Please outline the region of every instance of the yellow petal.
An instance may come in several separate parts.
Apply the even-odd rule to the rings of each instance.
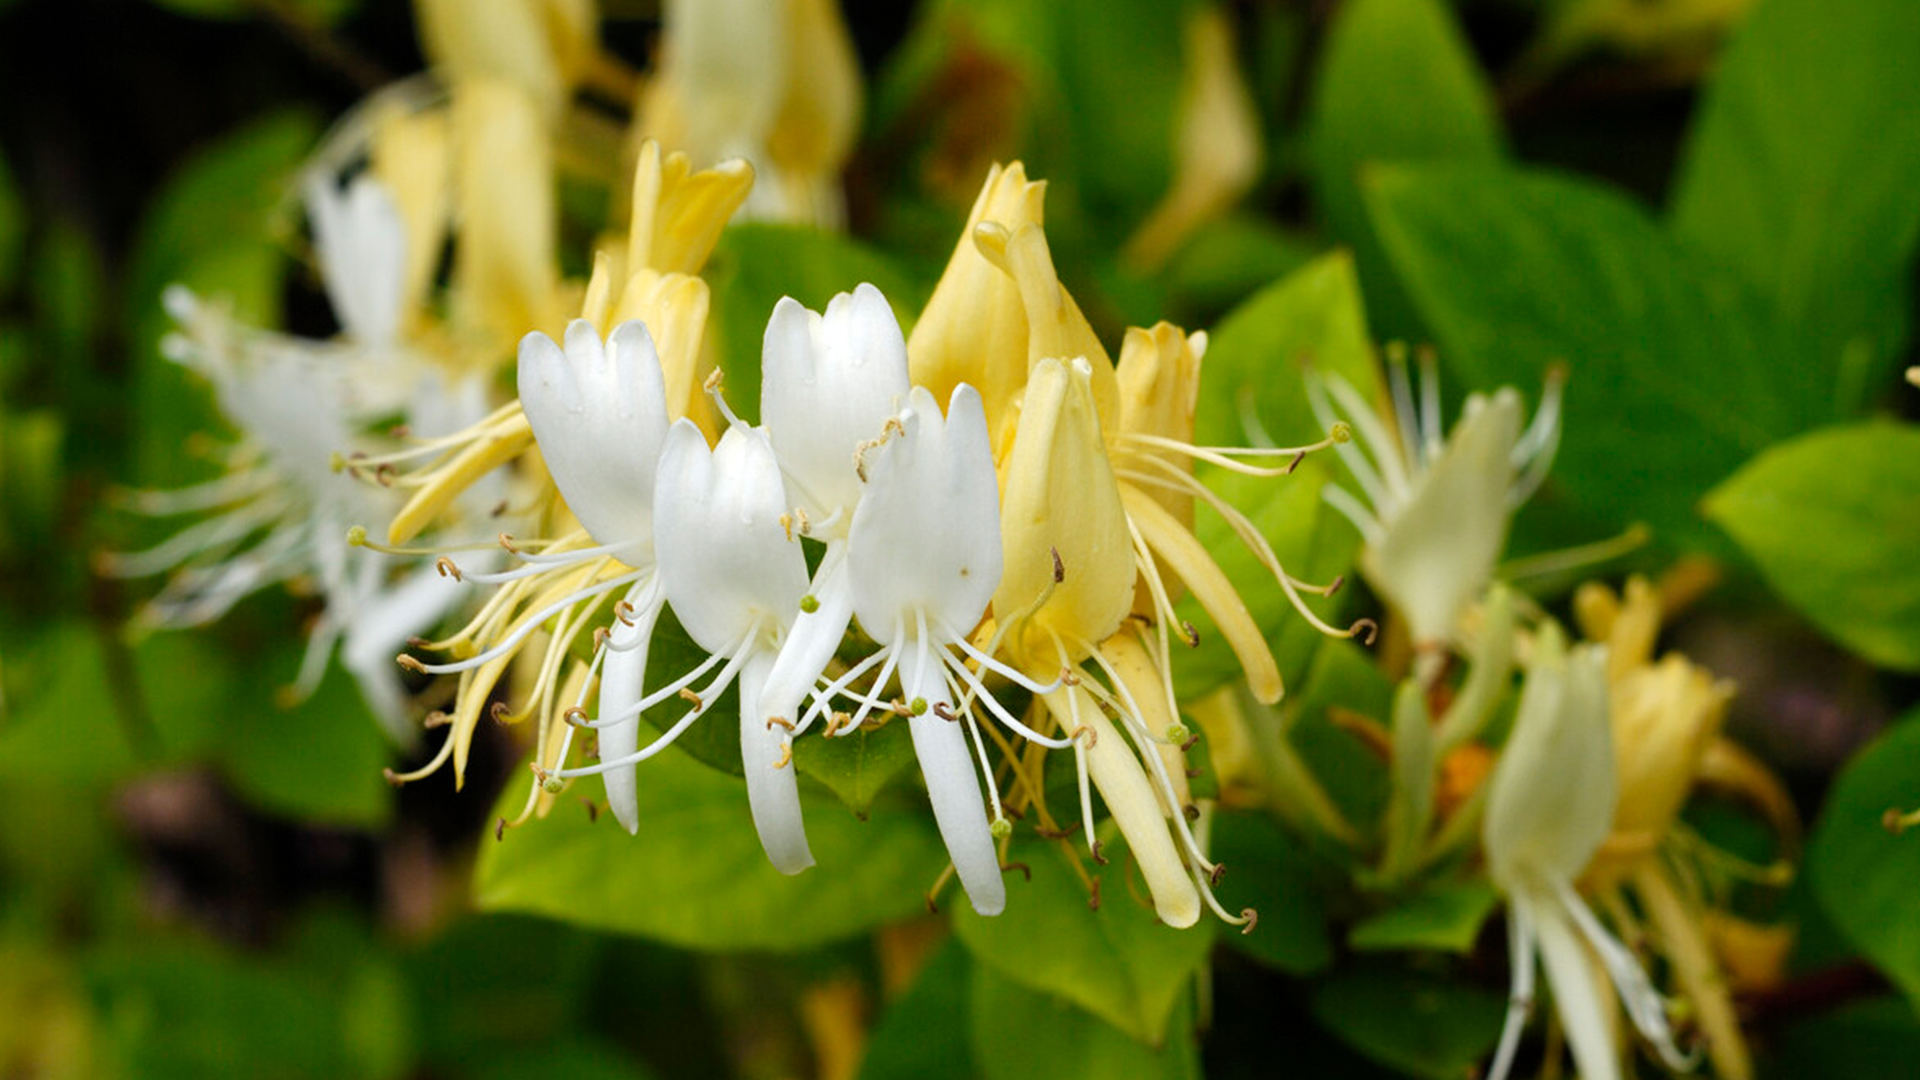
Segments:
[[[987,260],[973,241],[974,231],[984,222],[994,222],[1011,231],[1043,222],[1045,182],[1028,181],[1022,164],[1016,161],[1003,168],[995,165],[977,197],[951,258],[907,342],[913,384],[926,386],[938,400],[947,401],[956,385],[967,382],[981,392],[997,458],[1004,452],[1014,422],[1011,409],[1028,377],[1028,331],[1024,306],[1013,280]]]
[[[444,110],[413,111],[388,109],[374,120],[370,153],[372,174],[386,186],[400,213],[407,235],[404,311],[416,312],[440,262],[449,208],[451,151],[448,118]]]
[[[646,268],[664,272],[699,273],[725,226],[742,204],[754,183],[753,169],[742,161],[731,161],[695,172],[686,153],[664,153],[657,141],[642,142],[635,171],[626,264],[629,270]]]
[[[416,20],[424,53],[450,84],[477,78],[509,82],[529,96],[544,117],[558,117],[572,86],[597,47],[592,0],[488,0],[482,4],[461,0],[415,0]]]
[[[858,65],[851,38],[840,16],[837,0],[789,0],[789,29],[784,42],[793,60],[788,66],[785,93],[767,141],[767,151],[783,186],[784,218],[839,228],[845,217],[838,176],[858,133],[863,96]]]
[[[1103,429],[1113,431],[1120,425],[1118,387],[1110,357],[1068,291],[1060,283],[1042,227],[1036,223],[1011,230],[997,222],[988,222],[974,230],[974,240],[988,260],[1013,278],[1024,307],[1028,329],[1028,371],[1044,359],[1084,358],[1089,363],[1092,392]]]
[[[1149,435],[1185,443],[1192,441],[1202,359],[1207,342],[1204,331],[1187,336],[1178,327],[1163,321],[1150,330],[1131,328],[1126,332],[1115,373],[1119,400],[1119,433]],[[1151,496],[1189,528],[1193,518],[1193,496],[1155,487]],[[1180,468],[1191,472],[1191,461],[1185,457],[1166,456]]]
[[[614,306],[609,326],[635,318],[645,323],[653,337],[662,368],[669,420],[688,416],[707,428],[708,399],[703,384],[711,369],[703,351],[704,331],[710,304],[709,286],[700,278],[680,273],[662,274],[649,268],[632,273],[620,298]]]
[[[1057,638],[1069,649],[1067,663],[1076,663],[1118,628],[1131,607],[1136,576],[1134,558],[1119,491],[1108,462],[1093,401],[1088,363],[1044,360],[1034,368],[1011,449],[1004,464],[1001,518],[1005,569],[992,603],[996,618],[1015,625],[1008,643],[1016,658],[1037,671],[1055,671],[1061,662],[1051,643]],[[1055,581],[1056,552],[1061,578]]]
[[[557,333],[563,320],[557,277],[557,222],[550,145],[532,100],[508,82],[473,79],[454,86],[452,112],[458,226],[452,303],[455,321],[492,333],[504,349],[535,328]]]
[[[1166,673],[1132,628],[1124,628],[1101,643],[1100,651],[1131,699],[1148,731],[1157,738],[1165,738],[1178,720],[1173,701],[1169,697]],[[1168,814],[1181,813],[1192,801],[1186,772],[1187,760],[1179,743],[1165,742],[1155,745],[1175,794],[1175,805],[1168,806],[1162,797],[1162,810]]]

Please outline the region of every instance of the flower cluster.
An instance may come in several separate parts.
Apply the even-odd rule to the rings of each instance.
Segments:
[[[886,298],[866,284],[815,312],[783,299],[767,322],[760,374],[761,425],[743,422],[698,365],[706,294],[698,277],[650,268],[651,235],[629,244],[624,273],[604,258],[562,342],[535,331],[520,344],[518,408],[488,419],[415,477],[415,501],[434,507],[476,472],[535,446],[550,493],[539,516],[547,536],[508,543],[518,565],[495,573],[450,571],[499,589],[463,631],[428,647],[454,656],[405,665],[462,676],[448,743],[415,780],[451,758],[458,771],[483,701],[531,637],[547,640],[523,709],[494,705],[497,718],[539,717],[535,779],[522,820],[573,779],[600,775],[614,817],[637,831],[636,767],[687,730],[735,682],[750,809],[770,861],[789,874],[810,866],[791,747],[818,725],[829,739],[905,718],[956,874],[976,910],[993,914],[1005,904],[1000,865],[1014,814],[1035,813],[1037,829],[1064,836],[1042,799],[1042,754],[1073,751],[1087,842],[1098,860],[1091,791],[1099,789],[1166,923],[1191,926],[1205,904],[1237,923],[1211,896],[1217,872],[1196,835],[1171,672],[1173,643],[1195,637],[1172,606],[1184,586],[1213,620],[1266,702],[1282,692],[1265,633],[1190,527],[1196,498],[1222,512],[1290,596],[1329,591],[1290,577],[1256,528],[1193,475],[1194,460],[1258,475],[1283,475],[1306,453],[1349,437],[1342,423],[1315,445],[1285,449],[1208,448],[1190,442],[1204,338],[1167,325],[1128,332],[1116,365],[1056,277],[1041,224],[1043,190],[1015,164],[990,175],[955,254],[909,341]],[[657,207],[669,237],[711,237],[739,200],[689,198],[685,192],[725,185],[725,172],[691,173],[644,156],[635,206]],[[670,677],[649,676],[649,644],[668,609],[707,659]],[[687,705],[643,746],[643,713],[677,699]],[[388,538],[402,543],[420,514],[403,508]],[[692,390],[704,385],[720,418],[717,433]],[[579,733],[591,731],[597,762],[578,763]]]

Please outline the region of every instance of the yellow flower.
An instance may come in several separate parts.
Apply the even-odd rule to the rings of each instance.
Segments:
[[[460,229],[454,260],[451,307],[456,323],[480,329],[491,336],[490,347],[498,353],[530,329],[558,330],[564,316],[558,284],[557,218],[550,144],[533,99],[509,82],[475,78],[454,85],[450,117],[454,154],[455,207]]]
[[[449,83],[457,83],[476,78],[505,81],[521,89],[547,119],[557,117],[597,50],[597,20],[593,0],[489,0],[479,4],[457,0],[415,0],[415,13],[423,50]]]

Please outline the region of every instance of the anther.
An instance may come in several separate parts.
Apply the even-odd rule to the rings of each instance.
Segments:
[[[427,673],[424,663],[409,654],[401,653],[396,658],[396,662],[404,669],[418,673]]]
[[[585,808],[589,819],[590,824],[597,823],[599,812],[599,805],[593,800],[582,796],[581,801]]]
[[[1036,825],[1035,833],[1045,839],[1055,840],[1068,838],[1080,829],[1081,823],[1077,821],[1063,828],[1048,828]]]
[[[1065,572],[1063,562],[1059,553],[1057,547],[1049,547],[1053,566],[1053,580],[1055,584],[1064,583]]]
[[[1090,849],[1091,856],[1095,863],[1102,866],[1108,865],[1109,861],[1101,852],[1102,842],[1097,839],[1092,842]]]
[[[1344,584],[1344,574],[1339,574],[1324,588],[1323,596],[1331,596],[1337,592]]]
[[[500,817],[497,822],[495,830],[496,843],[504,840],[504,833],[508,825],[508,820],[504,817]]]
[[[1182,752],[1190,752],[1195,745],[1200,741],[1200,734],[1196,732],[1191,735],[1186,741],[1181,744],[1180,748]]]
[[[1096,746],[1098,741],[1098,732],[1089,725],[1081,725],[1069,736],[1074,740],[1083,742],[1085,749],[1090,750]]]
[[[1192,779],[1199,778],[1202,774],[1203,770],[1197,767],[1189,767],[1184,770],[1187,778]]]
[[[514,539],[510,534],[503,532],[498,535],[498,542],[501,547],[510,553],[519,554],[520,550],[515,544]],[[502,508],[503,510],[505,505],[503,502]]]
[[[489,510],[488,517],[497,518],[505,516],[508,512],[510,508],[510,504],[508,500],[502,499]]]
[[[1209,885],[1217,887],[1224,875],[1227,865],[1223,862],[1216,862],[1209,872]]]
[[[576,706],[566,709],[562,714],[563,721],[569,725],[578,728],[584,728],[588,726],[588,716],[583,708]]]
[[[1201,812],[1197,806],[1192,804],[1188,804],[1183,807],[1183,812],[1189,822],[1197,822],[1201,816]]]
[[[388,432],[388,437],[398,440],[410,438],[410,428],[405,423],[397,424],[390,428]]]
[[[901,699],[896,697],[888,702],[887,708],[893,713],[897,715],[911,715],[911,706],[906,702]]]
[[[939,702],[932,705],[932,710],[937,717],[950,722],[957,722],[960,718],[946,702]]]
[[[632,617],[635,613],[635,608],[631,603],[625,600],[620,600],[614,606],[613,611],[616,619],[624,625],[633,626],[634,622]]]
[[[1245,922],[1241,931],[1242,935],[1250,935],[1257,925],[1258,913],[1256,909],[1248,907],[1242,910],[1241,915]]]
[[[794,731],[795,727],[794,723],[780,716],[769,716],[766,721],[766,726],[769,731],[775,726],[779,726],[790,734]]]
[[[791,742],[783,742],[779,754],[771,765],[776,770],[784,768],[791,763],[793,751]]]
[[[1375,642],[1378,632],[1378,624],[1370,618],[1360,618],[1350,625],[1346,636],[1355,637],[1365,633],[1361,643],[1366,646],[1372,646]]]
[[[375,482],[384,487],[390,487],[396,475],[394,467],[389,463],[383,462],[376,466],[374,472]]]
[[[793,539],[793,516],[789,513],[782,513],[777,520],[781,526],[786,540],[790,543]]]
[[[1190,648],[1197,648],[1200,644],[1200,636],[1194,624],[1186,620],[1181,620],[1180,627],[1182,636]]]
[[[504,701],[495,701],[489,707],[489,717],[497,723],[505,725],[513,723],[512,713]]]
[[[595,651],[605,648],[610,637],[610,631],[605,627],[596,627],[593,632],[593,640]]]
[[[382,770],[383,777],[388,784],[396,789],[404,786],[406,782],[393,768],[389,767]]]
[[[1066,686],[1078,686],[1080,683],[1080,679],[1076,671],[1070,667],[1062,667],[1060,676],[1061,682]]]
[[[803,508],[796,507],[794,512],[798,526],[798,530],[802,536],[810,535],[811,524],[808,516]]]
[[[1031,870],[1028,864],[1016,861],[1002,864],[1001,869],[1003,873],[1016,870],[1022,873],[1025,881],[1031,882]]]
[[[1090,910],[1095,911],[1100,910],[1101,894],[1101,881],[1100,877],[1093,877],[1091,884],[1088,905]]]
[[[683,700],[687,701],[693,706],[693,710],[697,712],[703,709],[703,702],[700,696],[691,690],[682,688],[677,695]]]
[[[436,710],[428,713],[422,722],[423,729],[431,729],[446,726],[452,722],[452,716],[442,711]]]
[[[927,909],[930,914],[938,914],[939,910],[933,894],[929,892],[924,897]]]
[[[1287,476],[1292,475],[1304,459],[1306,455],[1305,451],[1300,451],[1295,454],[1281,470],[1281,474]]]
[[[443,577],[450,577],[456,581],[462,581],[462,574],[459,568],[450,557],[442,556],[435,560],[436,571]]]

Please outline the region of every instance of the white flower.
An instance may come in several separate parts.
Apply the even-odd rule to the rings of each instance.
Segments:
[[[612,714],[603,692],[601,761],[598,765],[554,771],[551,776],[564,778],[626,770],[666,748],[738,677],[741,702],[757,701],[782,636],[790,624],[808,585],[801,548],[787,541],[781,521],[786,505],[784,483],[766,432],[734,423],[711,451],[696,424],[682,419],[670,428],[659,460],[653,511],[659,589],[692,639],[711,655],[684,677],[635,703],[626,714]],[[813,864],[803,826],[788,734],[744,707],[740,712],[741,749],[751,811],[765,851],[777,869],[792,875]],[[621,753],[608,748],[606,725],[682,691],[717,664],[725,664],[708,685],[690,693],[696,704],[648,747]],[[608,662],[620,655],[615,641]]]
[[[902,405],[910,387],[904,337],[885,297],[871,284],[862,284],[853,293],[834,296],[822,317],[787,297],[778,302],[766,328],[763,351],[761,413],[786,481],[795,523],[794,531],[824,540],[827,546],[811,584],[806,609],[798,615],[758,701],[742,703],[761,717],[789,722],[844,638],[853,610],[845,566],[847,538],[863,489],[856,457],[863,442],[878,437]]]
[[[1069,743],[1040,737],[1003,710],[954,650],[1039,693],[1047,690],[971,646],[966,636],[980,620],[1001,579],[1002,565],[997,483],[981,396],[963,383],[954,392],[944,420],[929,390],[915,387],[890,439],[861,454],[868,488],[854,513],[846,559],[854,606],[864,630],[883,646],[839,680],[842,685],[878,662],[882,669],[846,730],[852,730],[876,702],[872,698],[897,668],[908,707],[908,722],[939,829],[971,904],[980,915],[997,915],[1006,905],[999,860],[968,743],[970,733],[994,801],[993,822],[1003,821],[977,725],[966,704],[954,710],[955,693],[982,704],[1019,733],[1058,748]]]
[[[349,340],[370,348],[386,348],[396,343],[403,314],[408,260],[406,228],[391,193],[372,176],[362,174],[342,189],[328,172],[310,174],[305,191],[315,250],[324,285],[337,318]]]
[[[1512,976],[1511,1007],[1489,1077],[1502,1080],[1508,1075],[1532,995],[1536,949],[1543,963],[1579,1074],[1586,1080],[1606,1080],[1620,1076],[1607,1010],[1596,993],[1600,982],[1592,960],[1597,956],[1637,1028],[1673,1069],[1690,1064],[1675,1047],[1661,998],[1630,951],[1603,927],[1573,885],[1610,830],[1617,798],[1604,646],[1584,645],[1568,651],[1554,626],[1540,633],[1510,735],[1490,782],[1483,835],[1489,875],[1508,901]]]
[[[1336,374],[1308,378],[1308,390],[1317,420],[1330,427],[1337,421],[1336,404],[1351,422],[1358,439],[1335,446],[1364,496],[1364,501],[1335,485],[1325,488],[1327,501],[1355,523],[1367,540],[1360,567],[1385,600],[1406,618],[1415,645],[1430,646],[1450,640],[1463,609],[1482,594],[1492,577],[1513,511],[1538,487],[1551,463],[1559,438],[1560,376],[1550,373],[1540,407],[1529,429],[1521,433],[1521,400],[1512,388],[1501,388],[1490,397],[1471,394],[1450,437],[1443,432],[1436,374],[1424,370],[1421,400],[1417,411],[1403,361],[1395,356],[1392,375],[1396,430],[1390,431],[1353,386]]]

